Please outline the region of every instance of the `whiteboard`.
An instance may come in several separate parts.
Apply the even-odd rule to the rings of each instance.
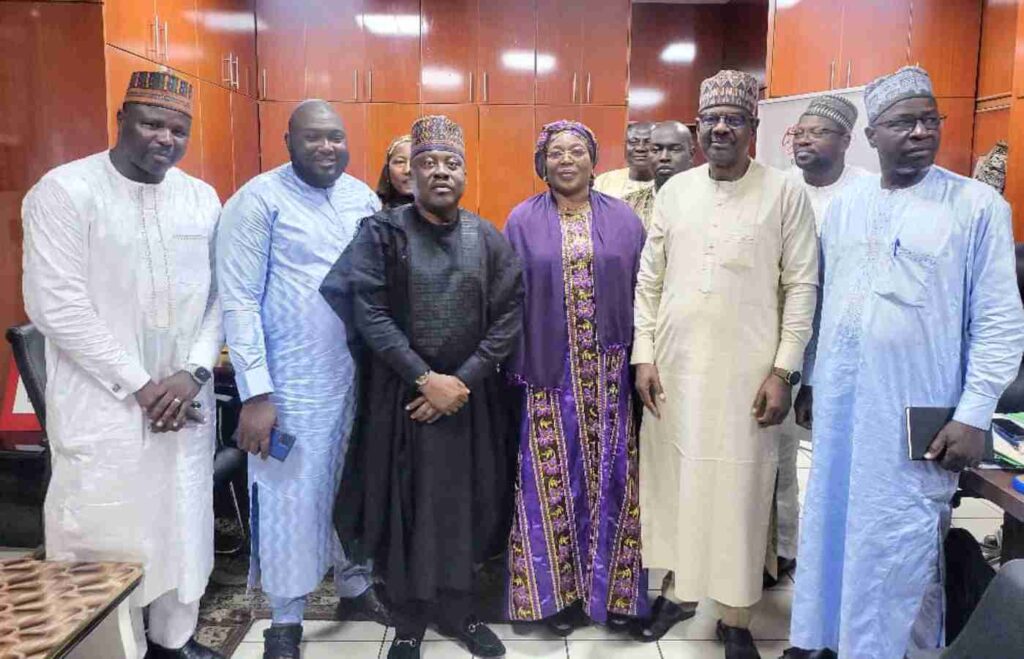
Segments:
[[[791,157],[784,152],[783,139],[788,128],[795,125],[812,99],[819,96],[830,94],[844,97],[855,104],[859,113],[857,122],[853,128],[851,144],[846,155],[847,164],[858,165],[874,173],[879,173],[879,165],[877,153],[869,144],[864,133],[866,123],[866,112],[863,100],[864,87],[853,88],[774,99],[759,101],[759,110],[760,124],[757,132],[756,149],[756,161],[782,169],[789,169],[793,163]]]

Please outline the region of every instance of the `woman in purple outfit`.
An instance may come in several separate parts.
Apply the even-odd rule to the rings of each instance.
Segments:
[[[526,292],[523,341],[511,363],[511,375],[520,387],[523,408],[514,517],[509,550],[508,615],[515,621],[543,620],[562,637],[590,620],[620,629],[647,613],[646,579],[641,567],[638,486],[637,431],[629,359],[633,330],[633,293],[644,236],[641,222],[627,204],[591,189],[598,148],[592,131],[576,121],[557,121],[542,128],[535,155],[536,174],[548,183],[549,191],[521,202],[510,215],[504,232],[523,263]]]

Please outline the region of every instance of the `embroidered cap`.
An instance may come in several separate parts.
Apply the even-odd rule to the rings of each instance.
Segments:
[[[592,165],[596,166],[598,158],[598,143],[592,130],[582,123],[571,120],[558,120],[543,126],[536,142],[534,158],[535,170],[539,178],[545,179],[546,171],[547,145],[561,132],[570,132],[580,137],[586,144],[591,159]]]
[[[756,115],[759,90],[759,84],[756,78],[748,73],[732,70],[722,70],[710,78],[704,80],[700,85],[699,104],[699,113],[710,107],[721,106],[733,106],[745,110],[752,116]]]
[[[413,125],[411,131],[412,145],[411,156],[414,157],[423,152],[430,151],[445,151],[455,153],[461,156],[465,155],[463,131],[459,125],[446,116],[442,115],[430,115],[419,118]]]
[[[879,77],[867,85],[864,94],[864,99],[869,123],[873,123],[879,116],[897,102],[910,98],[929,97],[934,98],[933,88],[929,75],[923,68],[916,66],[906,66],[891,74]]]
[[[192,84],[170,73],[155,71],[137,71],[132,74],[124,99],[124,103],[136,103],[160,107],[180,112],[191,117],[193,102],[193,88]]]
[[[811,101],[802,116],[818,116],[830,119],[848,131],[852,131],[858,117],[858,111],[855,105],[847,99],[837,95],[823,95]]]

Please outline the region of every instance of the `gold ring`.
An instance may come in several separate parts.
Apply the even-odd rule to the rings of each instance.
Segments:
[[[174,398],[172,401],[175,405],[180,406],[182,402],[182,400],[178,398]]]

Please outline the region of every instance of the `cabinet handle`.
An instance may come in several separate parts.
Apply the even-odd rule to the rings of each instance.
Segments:
[[[366,75],[367,79],[367,100],[372,101],[373,93],[372,95],[373,85],[373,79],[372,70],[368,70]]]
[[[232,58],[230,52],[226,57],[222,58],[222,82],[231,88],[234,83],[232,63]],[[224,71],[223,67],[226,63],[227,67],[227,76],[223,75]]]
[[[469,102],[472,103],[474,98],[474,72],[470,70],[469,75]]]
[[[169,62],[169,22],[165,20],[163,24],[164,38],[164,49],[163,58],[165,62]]]
[[[835,60],[832,60],[830,64],[829,87],[830,90],[834,88],[835,66]]]
[[[236,91],[240,89],[240,60],[239,56],[235,55],[233,57],[233,87]]]
[[[486,103],[489,101],[488,74],[488,71],[483,71],[483,77],[482,90],[483,102]]]
[[[852,60],[848,60],[847,74],[846,85],[848,88],[851,86],[852,74]]]
[[[261,72],[262,88],[262,99],[269,99],[268,82],[267,69],[263,68]]]
[[[578,74],[574,72],[572,82],[572,94],[571,98],[573,99],[571,101],[574,105],[577,101],[577,90]]]
[[[152,53],[155,60],[160,60],[159,33],[159,20],[157,16],[154,16],[154,20],[152,24],[152,48],[149,49],[149,53]]]
[[[358,69],[353,69],[353,101],[358,101]]]
[[[587,73],[586,88],[586,103],[591,103],[591,93],[592,89],[591,80],[591,73],[589,72]]]

